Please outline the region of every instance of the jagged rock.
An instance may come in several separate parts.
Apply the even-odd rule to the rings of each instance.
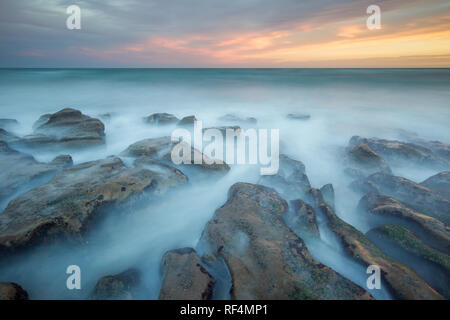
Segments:
[[[406,163],[410,165],[412,163],[418,165],[424,165],[436,168],[441,168],[446,169],[450,167],[450,163],[448,161],[432,151],[432,150],[419,145],[397,141],[378,139],[368,139],[357,136],[353,136],[350,140],[350,146],[355,146],[363,144],[367,144],[370,148],[386,160],[402,164]]]
[[[284,196],[290,199],[294,199],[303,198],[307,193],[311,187],[309,180],[307,176],[304,164],[300,161],[292,159],[282,153],[279,157],[279,169],[278,173],[274,175],[262,176],[258,183],[275,188]]]
[[[177,124],[177,125],[182,127],[187,126],[189,127],[194,125],[194,122],[197,121],[196,117],[193,115],[189,116],[187,116],[182,118]]]
[[[363,192],[364,193],[377,193],[393,197],[409,205],[419,211],[442,221],[448,226],[450,222],[450,201],[437,192],[424,186],[418,184],[410,180],[400,177],[384,173],[376,173],[366,178],[355,181],[350,184],[354,190]]]
[[[325,217],[328,226],[336,235],[341,241],[344,248],[349,255],[358,262],[366,267],[370,265],[376,265],[380,267],[382,276],[394,297],[394,298],[412,300],[421,299],[442,299],[443,297],[431,287],[411,269],[388,256],[380,250],[362,233],[352,226],[343,221],[336,215],[331,207],[324,202],[319,190],[313,188],[310,193],[315,200],[317,208],[322,212]]]
[[[103,277],[99,279],[92,294],[91,295],[91,299],[96,300],[132,300],[134,297],[134,292],[136,288],[139,284],[140,278],[140,274],[138,270],[134,269],[129,269],[119,274],[107,276]]]
[[[232,286],[231,298],[236,299],[369,299],[372,298],[365,290],[344,278],[331,269],[316,261],[311,255],[302,239],[297,236],[292,230],[285,225],[283,217],[288,207],[287,202],[281,198],[275,190],[264,186],[245,183],[237,183],[230,188],[227,202],[216,211],[212,220],[207,223],[201,239],[211,248],[213,254],[222,257],[228,267],[232,277]]]
[[[358,207],[360,211],[369,213],[372,220],[376,221],[381,219],[386,223],[390,222],[394,217],[396,223],[408,227],[421,236],[422,240],[433,247],[444,252],[450,252],[450,229],[442,222],[434,218],[417,211],[400,202],[394,198],[382,195],[370,193],[361,198]]]
[[[30,155],[19,152],[11,148],[4,142],[0,142],[0,167],[9,169],[0,171],[0,201],[4,201],[6,200],[15,194],[21,189],[26,188],[31,183],[39,178],[45,177],[49,177],[65,167],[72,164],[72,160],[70,156],[60,156],[56,158],[48,164],[38,162]]]
[[[448,199],[450,199],[450,171],[446,171],[437,174],[427,179],[421,183],[420,182],[421,185],[438,192],[442,195]]]
[[[412,232],[406,228],[395,225],[384,225],[372,229],[366,234],[369,239],[382,249],[392,252],[392,256],[407,264],[414,268],[428,283],[440,293],[446,297],[450,297],[450,256],[440,252],[428,246],[424,243]],[[410,256],[416,257],[411,260]]]
[[[334,189],[332,184],[327,184],[320,188],[324,201],[328,204],[333,208],[335,207],[335,196]]]
[[[141,140],[133,144],[120,154],[121,156],[130,157],[137,157],[146,156],[155,160],[168,162],[169,164],[173,164],[171,157],[172,148],[177,144],[172,142],[170,137],[163,137],[161,138]],[[191,164],[198,168],[214,171],[227,171],[231,169],[225,162],[215,159],[211,159],[193,147],[187,146],[186,149],[191,149]],[[196,164],[194,161],[195,157],[200,157],[203,159],[202,163]],[[214,163],[208,164],[207,161],[214,161]],[[181,144],[185,144],[185,142],[180,142]]]
[[[145,118],[144,117],[144,122],[151,124],[164,125],[174,124],[178,122],[179,120],[177,117],[172,114],[166,113],[155,113]]]
[[[420,138],[417,133],[409,132],[405,130],[400,129],[398,132],[400,137],[405,140],[409,142],[426,148],[431,150],[435,153],[444,158],[450,161],[450,144],[445,143],[438,141],[431,141]]]
[[[199,256],[193,248],[183,248],[169,251],[163,256],[161,267],[162,267],[163,279],[161,290],[159,296],[159,300],[207,300],[211,299],[215,282],[213,278],[201,264]]]
[[[293,120],[307,120],[311,118],[312,117],[308,114],[295,113],[291,113],[287,115],[287,118]]]
[[[29,299],[28,294],[22,287],[15,283],[1,282],[0,283],[0,300],[27,300]]]
[[[50,115],[43,115],[33,126],[34,130],[33,134],[24,137],[13,143],[16,145],[31,147],[41,147],[43,146],[52,148],[63,147],[81,147],[104,144],[104,132],[105,128],[103,123],[99,120],[85,115],[79,111],[71,108],[67,108]]]
[[[299,199],[290,202],[294,210],[294,215],[290,219],[291,227],[296,233],[302,237],[309,237],[320,238],[319,230],[317,224],[315,212],[313,208],[310,205]]]
[[[255,124],[257,123],[257,119],[253,117],[242,117],[232,114],[227,114],[217,119],[220,121],[226,122],[241,123]]]
[[[346,173],[356,178],[363,178],[377,172],[381,172],[392,173],[391,169],[385,161],[375,152],[366,144],[359,144],[354,146],[347,149],[345,160],[346,160],[346,163],[349,167],[345,169]]]
[[[177,181],[166,178],[164,174],[140,168],[127,168],[119,158],[111,157],[107,159],[89,162],[67,168],[60,172],[47,183],[31,190],[10,202],[4,212],[0,216],[0,249],[11,250],[39,241],[49,240],[59,236],[72,237],[80,236],[86,228],[88,223],[104,205],[122,202],[147,190],[151,194],[155,195],[164,193],[170,188],[185,182],[184,178]]]

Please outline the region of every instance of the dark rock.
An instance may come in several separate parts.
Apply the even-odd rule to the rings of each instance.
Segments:
[[[19,140],[14,144],[23,145],[27,147],[40,147],[45,146],[54,148],[57,147],[81,147],[104,144],[104,132],[105,128],[103,123],[99,120],[85,115],[79,111],[74,109],[67,108],[52,114],[43,116],[34,124],[34,133]]]
[[[308,114],[295,113],[291,113],[287,115],[287,118],[293,120],[308,120],[312,117]]]
[[[8,143],[14,141],[16,141],[20,138],[15,135],[1,128],[0,129],[0,141],[6,142]]]
[[[436,219],[415,210],[402,203],[394,198],[382,195],[370,193],[361,198],[358,207],[360,211],[367,212],[372,220],[380,220],[385,223],[391,223],[393,217],[396,223],[412,229],[419,234],[424,242],[433,247],[444,252],[450,252],[450,230],[444,223]]]
[[[1,282],[0,283],[0,300],[27,300],[29,299],[28,294],[22,287],[15,283]]]
[[[119,274],[107,276],[99,279],[93,292],[91,295],[91,299],[96,300],[130,300],[134,299],[134,292],[136,288],[139,284],[140,278],[140,274],[138,270],[134,269],[129,269]]]
[[[242,123],[255,124],[257,123],[257,119],[253,117],[242,117],[232,114],[226,114],[218,119],[219,121],[237,123]]]
[[[398,256],[398,259],[403,259],[405,264],[409,264],[435,289],[446,297],[450,297],[450,256],[440,252],[428,246],[424,243],[412,232],[406,228],[395,225],[383,225],[370,230],[366,235],[372,241],[380,248],[386,248],[394,257]],[[409,256],[415,256],[411,260]]]
[[[373,139],[368,139],[357,136],[353,136],[350,141],[350,146],[355,146],[363,144],[367,144],[370,148],[386,160],[399,164],[409,164],[423,165],[436,168],[443,168],[445,169],[450,167],[450,162],[435,153],[430,149],[416,144],[408,143],[393,140]]]
[[[201,264],[199,256],[193,248],[184,248],[182,249],[168,251],[163,257],[161,267],[162,267],[163,279],[161,290],[159,296],[159,300],[207,300],[211,299],[215,282],[213,278]]]
[[[66,168],[72,166],[73,164],[73,160],[71,156],[69,155],[62,155],[58,156],[49,163],[50,165],[54,165],[62,168]]]
[[[360,144],[348,148],[345,156],[346,164],[350,167],[346,169],[346,173],[356,178],[363,178],[377,172],[381,172],[392,173],[391,169],[385,161],[375,152],[366,144]]]
[[[153,114],[144,118],[144,122],[151,124],[163,125],[174,124],[178,122],[179,120],[177,117],[171,114],[167,113],[155,113]]]
[[[427,179],[421,183],[421,185],[438,192],[442,195],[448,199],[450,199],[450,171],[446,171],[437,174]]]
[[[59,236],[70,237],[78,237],[86,228],[88,223],[104,205],[123,202],[138,194],[142,194],[146,190],[153,195],[165,193],[171,187],[184,183],[184,178],[177,181],[167,178],[162,174],[145,169],[133,168],[127,168],[119,158],[113,157],[102,160],[94,161],[67,168],[57,174],[54,178],[44,185],[31,190],[10,202],[4,212],[0,216],[0,248],[11,250],[38,241],[52,239]]]
[[[208,244],[214,255],[223,258],[231,273],[233,288],[231,294],[232,299],[359,299],[370,299],[371,297],[365,290],[344,278],[331,269],[316,261],[311,255],[302,239],[297,236],[292,230],[285,225],[283,217],[288,207],[287,202],[281,198],[275,190],[263,186],[244,183],[237,183],[230,188],[227,202],[215,212],[213,219],[208,222],[202,236],[202,241]]]
[[[391,196],[407,204],[419,211],[442,221],[448,226],[450,222],[450,201],[437,192],[424,186],[418,184],[405,178],[399,177],[384,173],[376,173],[366,178],[351,183],[352,188],[363,193],[369,193],[371,192]]]
[[[6,200],[15,194],[21,189],[26,188],[31,183],[40,178],[54,174],[71,163],[71,159],[70,156],[63,156],[58,157],[49,164],[39,163],[30,155],[19,152],[11,148],[4,142],[0,142],[0,167],[9,169],[0,171],[0,201],[4,201]]]
[[[189,116],[187,116],[181,119],[177,124],[179,126],[183,127],[187,126],[188,127],[193,126],[195,121],[197,121],[196,117],[193,115]]]
[[[343,221],[336,215],[331,207],[324,202],[319,190],[313,188],[310,193],[316,201],[316,205],[325,217],[326,223],[331,231],[333,231],[340,240],[346,252],[356,261],[366,267],[370,265],[376,265],[380,267],[383,280],[385,281],[395,299],[417,300],[428,299],[434,300],[444,298],[432,288],[410,268],[396,261],[381,251],[362,233],[352,226]]]

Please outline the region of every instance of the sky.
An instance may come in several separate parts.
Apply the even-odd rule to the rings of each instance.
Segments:
[[[0,67],[225,67],[309,68],[396,67],[450,67],[450,1],[440,0],[302,0],[70,0],[0,0]],[[66,27],[67,9],[71,5],[77,5],[81,10],[81,30],[70,30]],[[368,30],[366,23],[368,18],[367,9],[369,5],[378,5],[381,10],[381,29]]]

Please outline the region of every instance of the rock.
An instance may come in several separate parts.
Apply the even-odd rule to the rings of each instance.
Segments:
[[[144,122],[151,124],[163,125],[174,124],[178,122],[179,120],[177,117],[172,114],[166,113],[155,113],[153,114],[144,118]]]
[[[320,188],[324,201],[333,208],[335,207],[335,196],[334,189],[332,184],[327,184]]]
[[[28,294],[22,287],[15,283],[1,282],[0,283],[0,300],[27,300],[29,299]]]
[[[409,205],[413,208],[419,211],[442,221],[448,226],[450,222],[450,201],[437,192],[424,186],[418,184],[410,180],[400,177],[384,173],[376,173],[366,178],[355,181],[350,184],[354,190],[366,193],[372,192],[394,197],[395,198]]]
[[[139,284],[140,278],[140,274],[138,270],[134,269],[129,269],[119,274],[107,276],[103,277],[99,279],[92,294],[91,295],[91,299],[96,300],[132,300],[134,297],[134,292],[136,288]]]
[[[7,142],[7,143],[18,140],[20,138],[15,135],[1,128],[0,129],[0,141]]]
[[[242,117],[232,114],[226,114],[218,119],[219,121],[237,123],[242,123],[255,124],[257,123],[257,119],[253,117]]]
[[[366,267],[370,265],[376,265],[380,267],[381,271],[382,279],[388,286],[395,299],[417,300],[428,299],[434,300],[444,298],[432,288],[410,268],[396,261],[381,251],[362,233],[352,226],[343,221],[336,215],[331,207],[324,202],[319,190],[313,188],[310,193],[315,200],[317,207],[325,217],[329,229],[334,232],[341,241],[345,251],[356,261]]]
[[[43,116],[34,124],[34,133],[25,137],[14,143],[18,145],[23,145],[27,147],[40,147],[45,146],[53,148],[58,147],[81,147],[104,144],[104,132],[105,128],[103,123],[99,120],[85,115],[79,111],[74,109],[67,108],[52,114]]]
[[[164,174],[140,168],[127,168],[119,158],[111,157],[107,159],[89,162],[67,168],[60,172],[47,183],[31,190],[10,202],[4,212],[0,216],[0,248],[11,251],[16,248],[31,244],[37,241],[46,241],[59,237],[78,238],[87,227],[89,221],[96,217],[104,205],[123,202],[145,191],[151,195],[163,194],[169,189],[185,182],[181,177],[178,181],[166,178]]]
[[[287,118],[293,120],[308,120],[312,117],[308,114],[295,113],[291,113],[287,115]]]
[[[235,131],[238,134],[240,134],[242,130],[241,127],[237,126],[221,126],[219,127],[214,127],[204,128],[203,130],[203,134],[206,130],[213,129],[220,131],[224,138],[225,140],[226,135],[226,131],[228,130],[232,130],[234,134]]]
[[[421,183],[419,183],[423,186],[438,192],[440,194],[448,199],[450,199],[450,171],[446,171],[437,174],[427,179]]]
[[[402,139],[414,144],[424,147],[431,150],[438,155],[450,161],[450,144],[445,143],[438,141],[429,141],[421,138],[415,133],[400,129],[398,132],[399,135]]]
[[[385,161],[375,152],[366,144],[360,144],[348,148],[346,154],[345,158],[346,164],[350,167],[345,169],[346,173],[356,178],[363,178],[368,176],[374,173],[379,172],[392,173],[391,169]]]
[[[177,124],[177,125],[182,127],[189,126],[187,127],[193,126],[195,121],[197,121],[196,117],[193,115],[189,116],[187,116],[181,119]]]
[[[9,169],[0,171],[0,202],[5,201],[22,189],[25,188],[40,178],[49,177],[65,167],[71,164],[72,160],[70,156],[62,156],[58,157],[48,164],[40,163],[38,162],[30,155],[19,152],[11,148],[4,142],[0,142],[0,167]],[[62,161],[62,157],[64,157],[65,161]]]
[[[170,165],[166,163],[159,161],[153,159],[153,158],[147,156],[143,156],[137,159],[136,159],[134,163],[136,167],[139,167],[151,170],[160,173],[164,175],[167,181],[172,181],[175,183],[188,183],[188,177],[184,175],[181,171]]]
[[[311,255],[302,239],[297,236],[292,230],[285,225],[283,218],[288,208],[287,202],[281,198],[275,190],[264,186],[245,183],[237,183],[230,188],[227,202],[215,212],[213,219],[206,225],[202,238],[216,256],[223,258],[232,276],[232,299],[266,300],[279,299],[370,299],[371,297],[365,290],[344,278],[331,269],[316,261]]]
[[[213,278],[201,264],[199,256],[193,248],[184,248],[182,249],[168,251],[164,256],[161,264],[163,276],[162,286],[159,296],[159,300],[207,300],[211,299],[215,282]]]
[[[435,289],[446,297],[450,297],[450,256],[440,252],[428,246],[424,243],[412,232],[406,228],[395,225],[383,225],[370,230],[366,235],[373,242],[379,247],[390,251],[394,257],[398,257],[398,259],[403,259],[405,264],[409,264]],[[413,255],[415,258],[408,258]]]
[[[394,198],[372,193],[370,193],[362,197],[358,205],[359,210],[368,213],[371,220],[380,221],[384,224],[394,222],[409,228],[418,234],[425,243],[443,252],[450,252],[450,229],[442,222],[434,218],[417,211],[400,202]]]
[[[62,155],[58,156],[49,163],[51,165],[57,166],[62,168],[66,168],[72,166],[73,164],[73,160],[71,156],[69,155]]]
[[[368,139],[357,136],[353,136],[350,140],[350,146],[355,146],[363,144],[367,144],[373,151],[377,153],[386,160],[399,164],[409,164],[423,165],[435,168],[441,168],[445,169],[450,167],[450,163],[446,160],[429,149],[419,145],[392,140],[374,139]]]
[[[8,130],[13,130],[19,126],[19,122],[17,120],[13,119],[0,119],[0,128]]]
[[[310,205],[299,199],[290,202],[294,210],[295,214],[290,219],[291,227],[299,236],[303,237],[307,237],[320,238],[319,230],[317,224],[315,212],[313,208]]]
[[[145,156],[152,159],[173,164],[171,157],[172,148],[177,144],[172,142],[170,137],[163,137],[161,138],[141,140],[131,145],[119,155],[127,157],[140,157]],[[186,149],[191,149],[191,164],[196,167],[207,170],[223,172],[231,169],[225,162],[218,160],[211,164],[205,163],[208,161],[214,161],[193,147],[187,146]],[[194,163],[195,156],[201,157],[203,160],[201,164]],[[180,143],[185,144],[185,141]],[[182,163],[181,165],[186,165]]]
[[[283,154],[280,154],[279,159],[279,170],[277,174],[268,176],[262,176],[258,183],[275,188],[284,196],[290,199],[294,199],[303,198],[308,192],[311,187],[309,180],[307,176],[304,164],[300,161],[292,159]]]

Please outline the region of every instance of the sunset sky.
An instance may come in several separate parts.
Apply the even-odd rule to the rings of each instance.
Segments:
[[[450,0],[387,0],[383,1],[319,0],[146,0],[83,0],[0,0],[0,67],[300,67],[450,67]],[[81,30],[67,30],[66,25],[66,8],[74,3],[81,8]],[[382,30],[369,30],[366,26],[367,15],[366,10],[370,4],[380,5]]]

